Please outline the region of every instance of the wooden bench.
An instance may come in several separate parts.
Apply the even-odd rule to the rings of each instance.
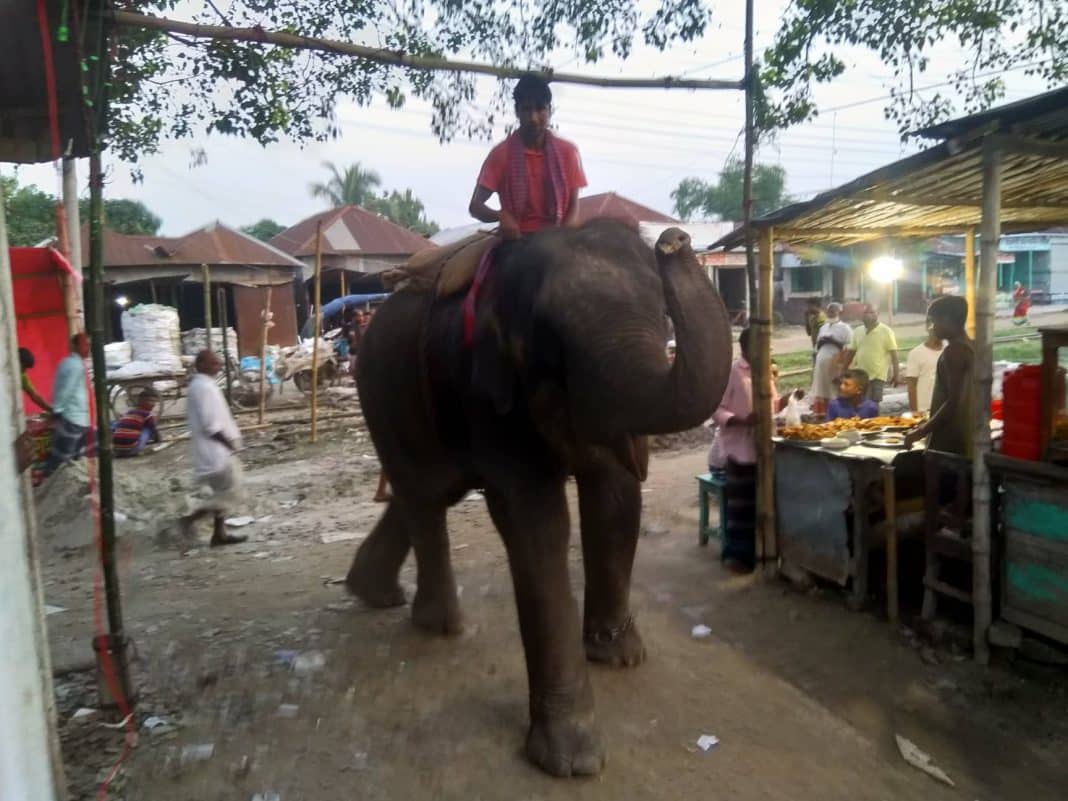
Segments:
[[[722,539],[725,520],[726,498],[725,492],[726,482],[726,471],[719,470],[697,476],[699,507],[700,511],[699,522],[699,545],[704,546],[711,537]],[[709,498],[711,494],[716,494],[719,522],[714,528],[709,525],[710,512],[709,507]]]

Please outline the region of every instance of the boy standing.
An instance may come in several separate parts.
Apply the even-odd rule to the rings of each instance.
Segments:
[[[911,412],[924,412],[930,410],[938,361],[943,348],[943,341],[935,335],[930,320],[927,320],[928,340],[911,350],[907,358],[905,374],[908,392],[909,405]]]
[[[956,296],[942,296],[931,302],[928,312],[934,336],[947,342],[938,360],[931,406],[931,415],[927,422],[915,428],[905,436],[906,447],[928,436],[927,448],[971,457],[973,450],[974,389],[973,385],[974,347],[965,330],[968,306],[964,299]]]

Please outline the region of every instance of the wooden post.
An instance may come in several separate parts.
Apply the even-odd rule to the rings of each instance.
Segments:
[[[974,339],[976,335],[976,275],[975,252],[975,236],[976,232],[974,227],[969,227],[965,234],[964,279],[964,294],[968,307],[966,330],[969,337]]]
[[[753,0],[746,0],[746,6],[744,48],[744,73],[743,84],[745,109],[743,195],[743,229],[745,233],[747,290],[748,300],[747,317],[751,319],[755,315],[759,302],[757,295],[757,266],[754,251],[752,180],[754,153],[756,144],[754,83],[755,73],[753,67],[753,49],[754,5]]]
[[[343,268],[340,272],[340,296],[344,297],[348,294],[347,287],[347,273]]]
[[[977,663],[986,664],[989,658],[987,635],[992,616],[991,585],[991,495],[990,476],[986,459],[991,450],[991,439],[989,426],[993,373],[993,335],[996,307],[996,281],[1000,235],[1002,155],[995,142],[989,136],[983,143],[983,184],[982,235],[976,316],[974,379],[975,383],[972,550],[973,558],[974,653]]]
[[[886,520],[886,572],[887,614],[890,623],[896,625],[899,617],[898,582],[898,540],[896,504],[896,486],[895,469],[893,465],[883,465],[881,469],[883,476],[884,504]]]
[[[313,339],[312,372],[310,441],[314,444],[317,440],[317,412],[318,390],[318,360],[319,346],[323,323],[322,314],[321,275],[322,271],[322,240],[321,231],[322,225],[319,221],[316,232],[314,287],[314,311],[315,315]]]
[[[774,432],[770,369],[771,361],[771,323],[773,292],[772,284],[773,262],[773,232],[771,228],[760,230],[759,249],[758,316],[750,322],[754,329],[757,358],[752,366],[754,406],[757,414],[756,439],[757,461],[757,514],[756,523],[757,559],[764,564],[766,573],[777,571],[778,548],[775,527],[774,462],[773,444],[771,438]]]
[[[68,252],[65,254],[74,272],[78,277],[77,281],[68,276],[64,278],[68,325],[68,334],[72,336],[83,328],[83,275],[82,246],[78,197],[76,162],[74,158],[64,156],[62,162],[62,188],[64,212],[66,221]]]
[[[267,382],[266,375],[266,359],[269,329],[271,324],[272,285],[267,285],[266,290],[266,297],[262,315],[262,333],[260,357],[260,390],[258,423],[262,424],[264,420]]]
[[[212,350],[212,337],[211,333],[212,325],[211,300],[211,280],[209,266],[203,263],[202,270],[204,313],[205,317],[206,347],[208,350]]]
[[[232,407],[232,381],[231,358],[227,336],[228,324],[228,312],[225,286],[217,289],[220,325],[222,331],[223,357],[226,380],[226,397],[228,405]]]

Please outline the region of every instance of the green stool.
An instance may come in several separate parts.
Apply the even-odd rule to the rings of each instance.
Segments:
[[[722,538],[726,506],[726,471],[719,470],[697,476],[700,514],[699,521],[699,545],[706,545],[710,537]],[[713,528],[709,526],[709,495],[716,493],[717,506],[719,513],[719,525]]]

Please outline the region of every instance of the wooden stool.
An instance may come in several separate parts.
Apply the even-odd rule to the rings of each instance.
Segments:
[[[972,562],[971,525],[972,461],[956,454],[927,450],[925,454],[925,567],[922,618],[929,622],[936,616],[938,595],[952,598],[972,606],[972,587],[954,586],[946,581],[942,574],[942,567],[947,559],[968,565],[966,572],[970,580]]]
[[[726,504],[725,488],[726,484],[726,472],[722,470],[718,470],[697,476],[700,514],[699,521],[699,545],[706,545],[710,537],[722,538],[724,527]],[[709,496],[715,492],[719,516],[719,524],[714,528],[709,526]]]

